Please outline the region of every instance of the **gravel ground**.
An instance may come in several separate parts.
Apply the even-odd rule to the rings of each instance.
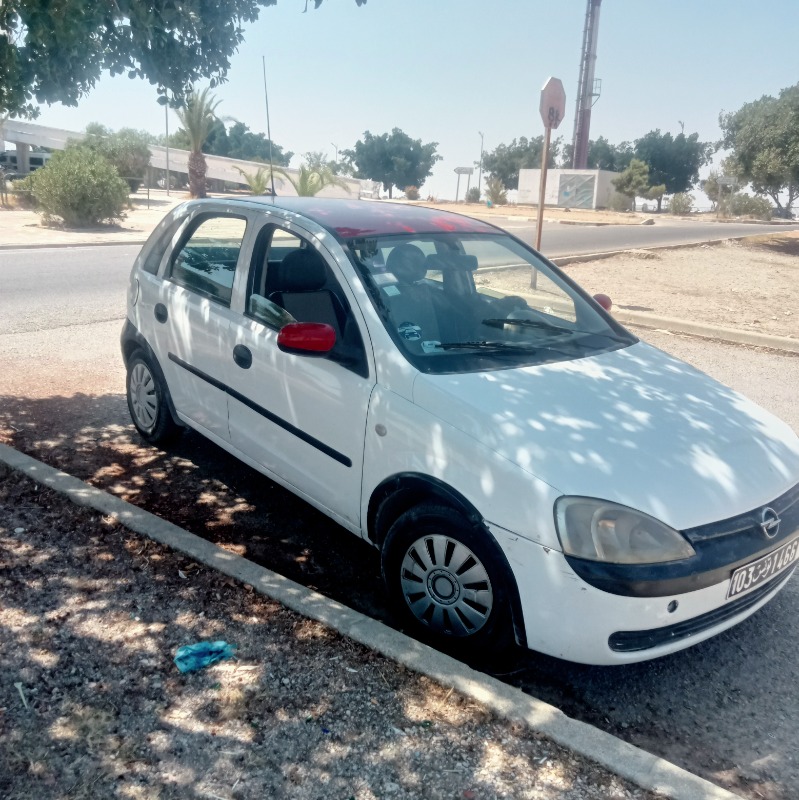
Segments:
[[[669,250],[635,251],[611,259],[567,265],[563,270],[591,293],[603,292],[609,295],[617,308],[780,336],[799,337],[799,302],[796,297],[799,277],[799,233],[786,233],[772,237],[758,236],[739,241],[730,240],[720,245],[707,245]]]
[[[603,769],[518,726],[499,720],[474,702],[421,677],[230,580],[90,512],[0,466],[0,629],[5,646],[0,651],[0,796],[6,800],[61,798],[343,798],[467,798],[651,799],[655,796],[624,782]],[[224,639],[238,646],[238,658],[182,676],[171,661],[178,646],[206,639]]]

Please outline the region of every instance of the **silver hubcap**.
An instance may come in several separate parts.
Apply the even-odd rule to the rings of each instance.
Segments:
[[[438,633],[460,637],[472,635],[481,629],[489,618],[493,605],[493,593],[487,571],[474,553],[455,539],[440,534],[420,538],[408,548],[401,565],[401,583],[404,596],[409,608],[419,621]]]
[[[155,426],[157,418],[157,398],[155,382],[150,370],[141,362],[137,362],[132,369],[129,384],[129,392],[131,404],[136,423],[144,430],[150,432]]]

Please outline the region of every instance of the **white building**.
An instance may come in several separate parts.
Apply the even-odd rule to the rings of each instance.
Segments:
[[[617,177],[619,173],[603,170],[548,169],[545,194],[545,205],[567,208],[583,208],[587,209],[608,208],[612,198],[616,193],[611,181]],[[520,169],[518,203],[538,205],[541,169]]]

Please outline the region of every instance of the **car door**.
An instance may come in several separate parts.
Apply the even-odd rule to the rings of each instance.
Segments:
[[[247,217],[220,209],[202,212],[193,218],[183,230],[167,262],[154,309],[156,350],[178,414],[202,432],[225,441],[229,440],[227,397],[224,385],[227,340],[233,312],[229,310],[234,280],[247,225]]]
[[[229,329],[228,352],[229,419],[231,443],[253,461],[353,531],[360,531],[360,501],[365,427],[369,400],[374,384],[374,372],[366,345],[368,339],[363,319],[329,252],[317,240],[294,225],[265,224],[255,236],[241,316]],[[322,357],[285,353],[277,346],[279,328],[292,319],[303,322],[326,322],[337,328],[337,344],[329,355]],[[320,259],[319,281],[285,268],[304,253],[308,260]],[[283,291],[288,287],[299,292]]]

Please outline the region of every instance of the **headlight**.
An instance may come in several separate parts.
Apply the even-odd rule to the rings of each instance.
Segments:
[[[624,564],[647,564],[674,561],[695,556],[695,550],[680,533],[649,516],[618,504],[582,497],[561,497],[556,501],[555,512],[557,531],[565,554],[590,560]]]

